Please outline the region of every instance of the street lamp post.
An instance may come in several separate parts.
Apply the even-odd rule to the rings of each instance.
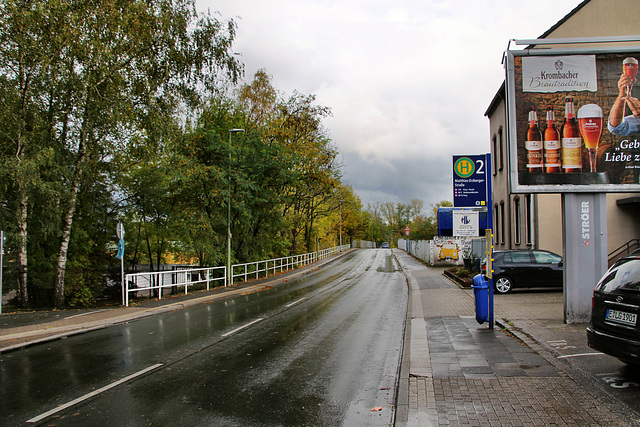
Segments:
[[[340,215],[339,234],[339,239],[340,251],[342,251],[342,206],[343,200],[340,200],[340,206],[339,204],[340,210]]]
[[[245,129],[229,129],[229,154],[228,175],[229,179],[228,186],[228,205],[227,228],[227,277],[226,286],[232,285],[232,277],[233,277],[231,269],[231,236],[232,238],[231,229],[231,141],[232,141],[231,137],[232,133],[245,132]]]

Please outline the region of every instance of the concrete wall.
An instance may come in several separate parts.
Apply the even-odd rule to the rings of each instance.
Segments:
[[[535,197],[537,198],[538,224],[537,228],[538,242],[535,248],[548,250],[556,253],[562,255],[563,251],[563,238],[562,209],[562,200],[560,194],[539,194]]]

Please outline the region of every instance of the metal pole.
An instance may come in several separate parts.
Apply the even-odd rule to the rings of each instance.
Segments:
[[[229,132],[229,145],[228,149],[229,153],[228,160],[228,202],[227,231],[227,279],[224,286],[229,286],[231,278],[230,270],[231,262],[231,229],[230,225],[231,209],[230,205],[231,201],[231,185],[230,180],[231,158],[231,129]]]
[[[339,238],[340,252],[342,249],[342,202],[344,201],[340,200],[340,217],[339,234]]]
[[[3,265],[4,243],[4,232],[0,230],[0,314],[2,314],[2,295],[3,297],[2,288],[2,279]]]
[[[487,210],[487,225],[492,231],[493,227],[493,208],[492,185],[491,154],[487,153],[485,157],[486,174]],[[493,276],[492,274],[488,284],[489,288],[489,299],[488,303],[489,319],[489,329],[494,329],[494,299]],[[491,249],[491,254],[486,255],[491,257],[493,257],[493,249]],[[492,239],[492,236],[485,236],[485,239]],[[491,264],[488,261],[487,266]]]
[[[231,134],[237,132],[245,132],[245,129],[229,129],[229,143],[228,180],[228,205],[227,228],[227,276],[226,286],[230,286],[233,284],[232,281],[233,276],[231,262],[231,194],[231,143],[232,141]]]
[[[126,283],[124,271],[124,256],[122,256],[120,262],[121,260],[121,276],[122,280],[123,298],[123,304],[124,306],[126,302],[125,297],[125,293],[129,292],[126,286]]]
[[[121,266],[121,277],[122,299],[122,304],[128,307],[128,299],[126,296],[128,292],[126,285],[124,270],[124,241],[125,231],[122,223],[118,222],[116,229],[116,234],[119,240],[118,247],[118,254],[115,256],[120,258]]]

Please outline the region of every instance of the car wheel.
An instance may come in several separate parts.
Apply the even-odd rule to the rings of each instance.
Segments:
[[[497,292],[502,294],[507,293],[511,291],[513,287],[513,283],[511,279],[505,276],[501,276],[494,280],[494,287]]]

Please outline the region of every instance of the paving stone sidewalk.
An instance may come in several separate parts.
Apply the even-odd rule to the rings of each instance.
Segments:
[[[503,298],[495,308],[497,326],[492,330],[476,322],[472,290],[462,289],[444,277],[440,268],[428,268],[403,251],[393,251],[409,282],[410,290],[409,320],[404,364],[402,369],[396,426],[586,426],[623,426],[635,424],[616,409],[610,407],[589,390],[584,388],[567,374],[560,366],[502,327],[500,322],[507,322],[511,319],[550,319],[562,322],[562,295],[533,294],[530,298]]]

